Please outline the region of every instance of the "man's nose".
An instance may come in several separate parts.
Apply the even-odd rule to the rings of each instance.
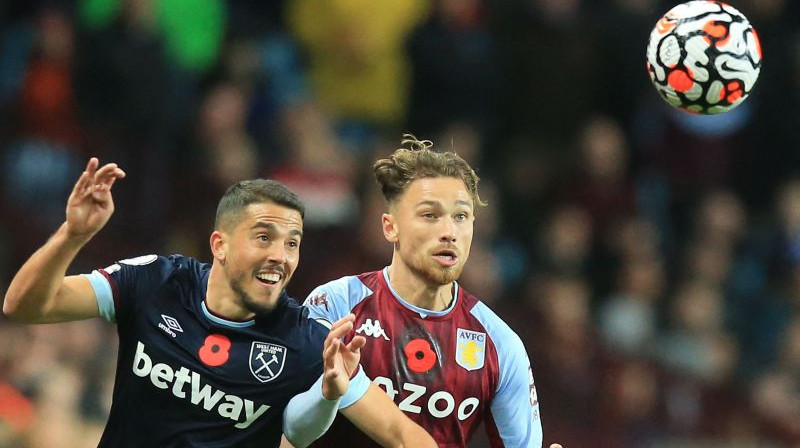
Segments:
[[[268,253],[268,257],[269,261],[282,264],[286,261],[287,257],[287,253],[285,245],[281,243],[271,245]]]
[[[456,243],[456,226],[455,222],[451,219],[442,220],[442,226],[440,238],[441,242]]]

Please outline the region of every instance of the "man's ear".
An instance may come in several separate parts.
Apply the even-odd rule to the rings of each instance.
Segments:
[[[214,259],[218,260],[224,264],[226,258],[227,244],[225,236],[221,231],[215,230],[210,237],[210,248]]]
[[[398,230],[396,224],[395,217],[390,213],[383,213],[381,218],[382,222],[382,227],[384,235],[387,241],[391,243],[396,244],[398,240]]]

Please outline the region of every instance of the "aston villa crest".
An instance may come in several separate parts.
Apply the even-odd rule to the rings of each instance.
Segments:
[[[270,343],[260,342],[253,342],[251,347],[250,358],[250,369],[252,374],[260,381],[264,383],[274,380],[282,372],[284,365],[287,351],[286,347]]]
[[[457,347],[456,354],[456,360],[457,364],[469,371],[477,370],[483,367],[485,359],[486,333],[478,332],[457,328],[457,338],[456,343]]]

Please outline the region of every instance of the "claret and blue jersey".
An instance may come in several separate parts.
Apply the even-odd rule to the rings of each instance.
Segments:
[[[332,322],[352,312],[357,316],[351,337],[358,333],[369,339],[362,349],[361,364],[368,377],[383,388],[405,413],[428,431],[441,447],[463,448],[483,421],[493,448],[539,448],[543,442],[537,397],[527,353],[519,337],[488,307],[454,283],[454,300],[446,311],[434,312],[416,307],[405,301],[392,289],[388,279],[388,269],[380,271],[342,278],[316,288],[305,301],[311,317]],[[349,422],[337,419],[331,429],[313,446],[344,448],[377,446]]]
[[[307,390],[322,374],[322,346],[329,329],[309,318],[305,310],[284,295],[277,310],[269,316],[238,322],[224,319],[210,312],[204,302],[210,266],[187,257],[150,255],[122,261],[88,275],[96,294],[101,313],[106,319],[117,322],[120,342],[118,362],[110,417],[99,447],[214,447],[277,447],[280,440],[284,408],[292,397]],[[356,399],[349,394],[342,398],[341,407],[351,404]]]

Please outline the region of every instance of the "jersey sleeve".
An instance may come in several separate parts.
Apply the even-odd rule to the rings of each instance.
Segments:
[[[371,292],[357,277],[352,276],[341,278],[322,285],[314,289],[305,300],[303,304],[309,311],[309,317],[316,320],[327,322],[328,326],[334,322],[349,314],[354,307],[359,302]]]
[[[283,431],[288,440],[296,447],[305,447],[325,433],[333,421],[338,409],[343,409],[364,397],[370,382],[360,367],[358,373],[350,380],[350,384],[345,395],[335,400],[328,400],[322,394],[322,386],[323,376],[319,377],[315,383],[307,391],[297,395],[291,399],[284,411]]]
[[[508,346],[500,361],[500,382],[499,387],[491,405],[491,413],[500,439],[503,444],[492,444],[493,448],[538,448],[542,446],[543,437],[539,411],[538,399],[529,360],[522,343],[516,336],[513,341],[504,341],[504,345]]]
[[[541,448],[543,439],[538,400],[531,367],[524,345],[518,335],[483,304],[478,307],[479,319],[483,322],[495,343],[497,350],[499,369],[498,386],[490,407],[490,421],[487,421],[486,428],[492,448]]]
[[[145,297],[162,285],[175,268],[175,257],[165,257],[154,255],[146,255],[119,261],[105,268],[95,270],[88,274],[84,274],[89,280],[94,290],[101,316],[111,322],[119,323],[129,318],[141,297]]]

